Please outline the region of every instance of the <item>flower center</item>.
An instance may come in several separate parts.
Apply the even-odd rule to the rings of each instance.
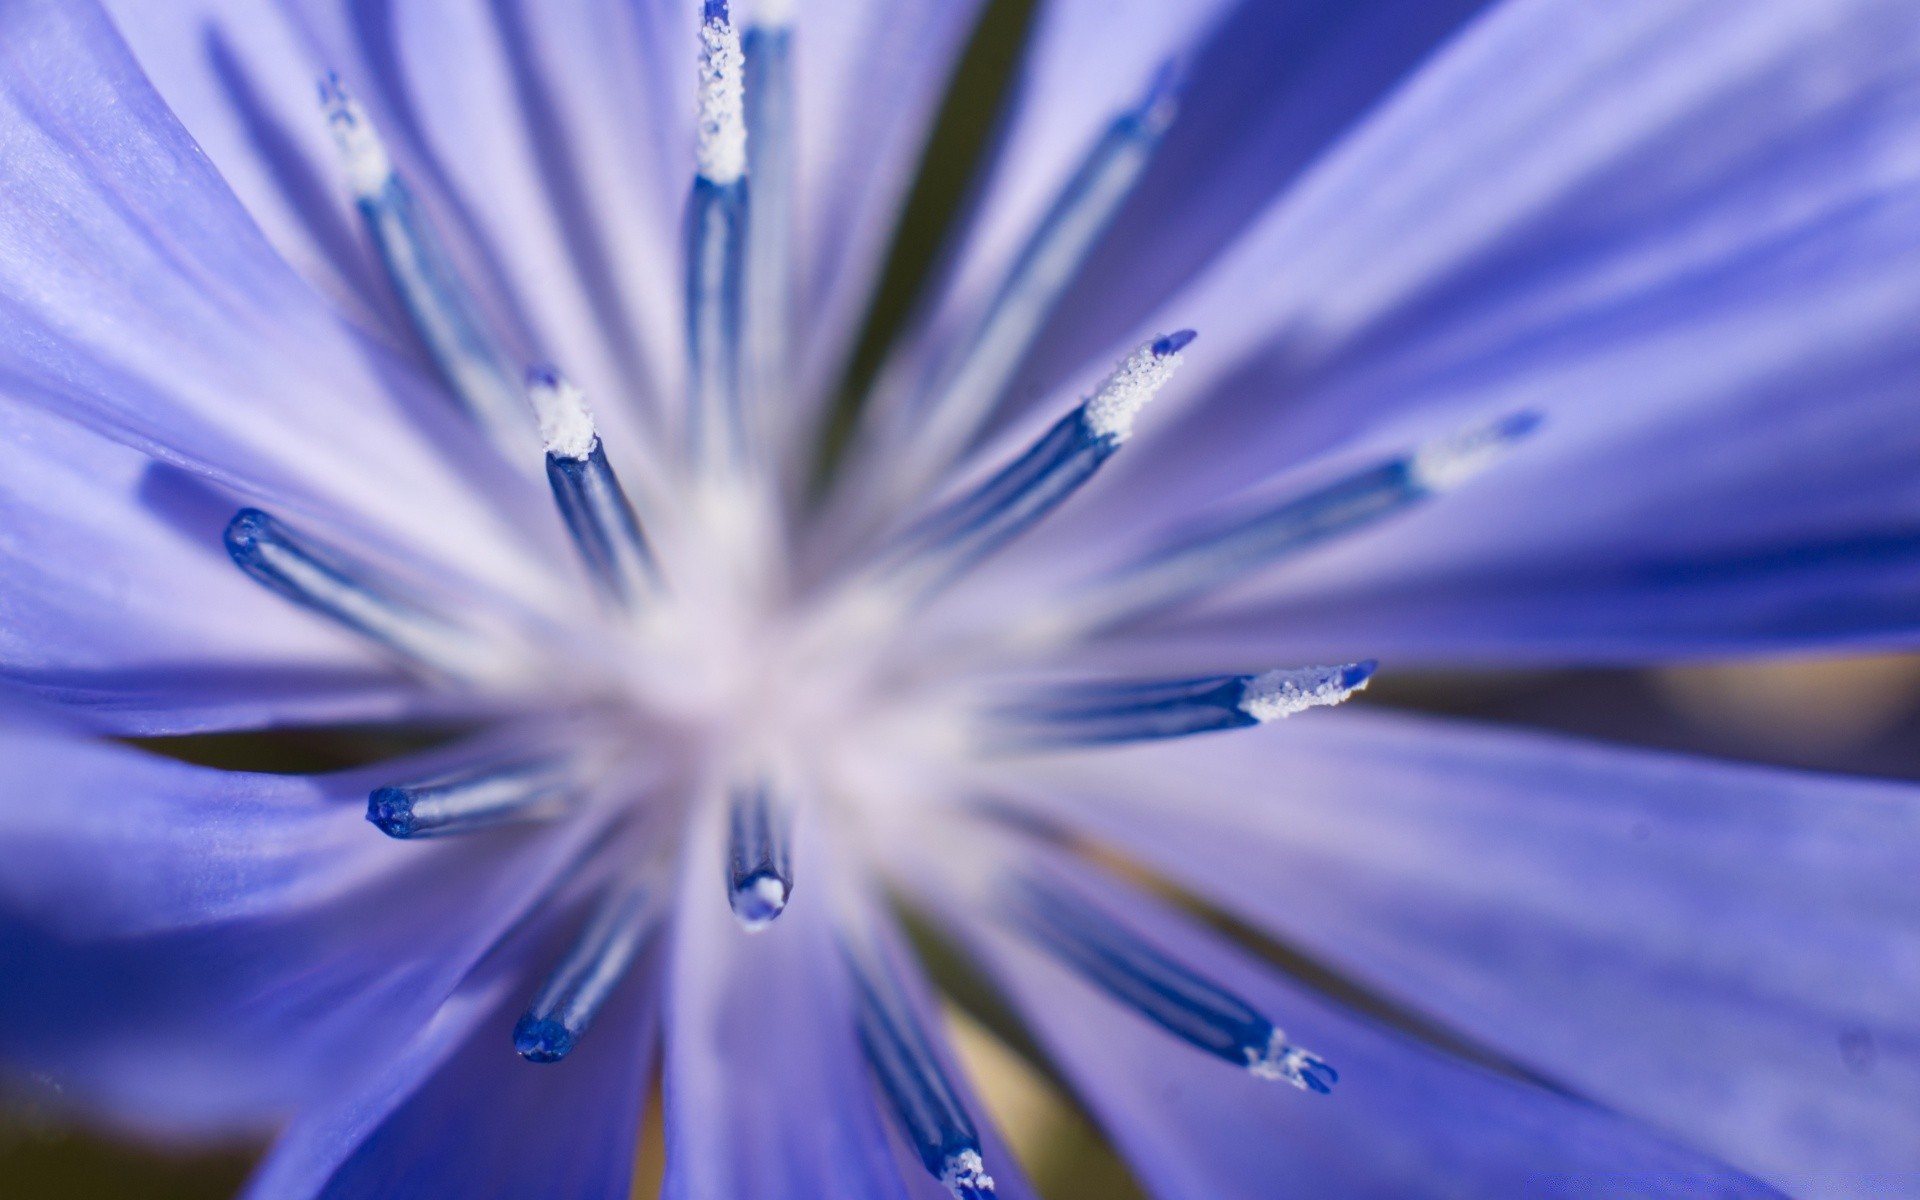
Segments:
[[[778,919],[796,894],[794,835],[800,822],[898,821],[915,801],[886,772],[900,758],[941,756],[957,778],[974,759],[1206,733],[1268,722],[1345,699],[1372,677],[1372,661],[1146,680],[1060,680],[1057,654],[1225,587],[1258,567],[1409,508],[1466,481],[1534,428],[1532,414],[1507,414],[1296,495],[1258,502],[1194,527],[1039,607],[931,640],[923,635],[941,598],[1076,495],[1131,438],[1137,418],[1180,370],[1193,330],[1147,338],[1082,401],[995,468],[981,449],[1013,376],[1099,236],[1146,169],[1178,109],[1178,76],[1169,68],[1091,146],[968,330],[910,392],[868,415],[856,438],[862,472],[840,482],[818,523],[846,530],[843,569],[825,583],[795,584],[770,418],[789,373],[794,117],[787,5],[763,1],[743,39],[724,0],[703,0],[695,157],[683,246],[687,395],[663,446],[607,448],[586,397],[553,366],[522,371],[506,352],[360,105],[330,76],[320,94],[370,240],[447,389],[507,459],[544,477],[598,611],[533,615],[447,591],[251,507],[234,517],[225,540],[236,565],[262,584],[368,639],[431,683],[518,710],[453,769],[374,790],[368,819],[393,838],[434,837],[571,815],[631,855],[608,874],[582,930],[513,1031],[520,1054],[543,1063],[569,1055],[665,913],[671,848],[703,819],[715,830],[728,904],[748,932]],[[1156,949],[1092,898],[1037,869],[987,885],[967,880],[1006,925],[1163,1029],[1260,1077],[1324,1093],[1337,1075],[1245,1003]],[[928,1172],[962,1200],[993,1193],[978,1136],[893,965],[888,937],[835,905],[822,881],[858,999],[859,1039]],[[935,858],[935,871],[968,861],[959,843]]]

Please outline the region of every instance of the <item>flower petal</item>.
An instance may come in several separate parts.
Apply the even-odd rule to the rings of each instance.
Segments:
[[[1292,486],[1278,475],[1335,445],[1342,463],[1382,457],[1490,417],[1529,408],[1546,416],[1541,432],[1500,468],[1439,505],[1275,573],[1225,606],[1233,618],[1204,631],[1283,658],[1356,648],[1401,661],[1613,660],[1912,638],[1920,437],[1907,415],[1920,280],[1920,18],[1865,0],[1820,6],[1524,0],[1478,19],[1279,199],[1161,318],[1203,332],[1192,368],[1100,485],[1102,502],[1066,513],[1012,570],[1075,542],[1164,526],[1251,485]]]
[[[1005,928],[971,917],[968,935],[1016,1007],[1150,1189],[1168,1196],[1264,1197],[1276,1194],[1446,1197],[1621,1194],[1680,1197],[1764,1197],[1776,1192],[1670,1143],[1628,1120],[1527,1083],[1463,1063],[1344,1012],[1138,893],[1047,854],[1050,876],[1074,880],[1073,890],[1155,948],[1285,1027],[1288,1044],[1309,1048],[1339,1071],[1329,1097],[1283,1086],[1195,1050]]]
[[[906,1195],[855,1033],[852,989],[825,910],[827,876],[804,825],[797,842],[796,897],[779,918],[756,935],[743,933],[726,904],[719,867],[724,860],[716,830],[693,840],[677,903],[666,1015],[665,1094],[669,1165],[662,1195],[670,1200],[807,1200],[819,1196],[904,1199]],[[819,888],[808,897],[809,879]]]
[[[801,252],[799,286],[803,301],[805,353],[798,366],[803,398],[818,405],[838,386],[896,223],[954,66],[984,7],[982,0],[843,0],[832,4],[795,4],[794,44],[799,147],[796,243]]]
[[[1400,1004],[1586,1096],[1798,1191],[1856,1195],[1871,1173],[1920,1171],[1910,1132],[1920,1101],[1911,995],[1920,981],[1920,888],[1910,867],[1920,826],[1914,787],[1695,761],[1434,721],[1349,713],[1258,736],[1031,767],[1028,797]]]
[[[0,679],[7,688],[58,707],[75,719],[122,733],[152,734],[294,722],[367,720],[414,711],[427,695],[349,638],[247,580],[221,547],[221,530],[233,509],[195,478],[35,409],[0,403],[0,576],[8,581],[4,620],[0,620]]]
[[[11,184],[0,197],[0,395],[9,403],[47,408],[288,513],[306,514],[388,539],[529,602],[550,603],[552,578],[451,461],[486,462],[480,440],[421,379],[384,350],[356,334],[277,255],[146,81],[97,4],[26,0],[0,13],[0,123],[6,128]],[[531,514],[540,499],[531,487],[493,489],[506,511]]]
[[[577,821],[532,836],[482,835],[435,844],[389,842],[364,821],[366,791],[395,768],[319,779],[220,772],[48,733],[0,733],[0,971],[0,1058],[52,1093],[49,1100],[161,1134],[270,1123],[290,1107],[370,1070],[413,1035],[479,959],[563,875],[595,830]]]
[[[657,1031],[655,978],[635,979],[597,1023],[594,1045],[556,1064],[530,1064],[511,1054],[509,1032],[527,987],[515,963],[471,978],[416,1037],[365,1087],[310,1109],[281,1137],[244,1194],[246,1200],[300,1200],[320,1196],[351,1200],[446,1195],[508,1198],[535,1196],[581,1200],[628,1195]]]
[[[913,951],[888,915],[875,913],[873,946],[881,962],[900,986],[900,996],[928,1040],[930,1050],[960,1104],[977,1129],[985,1173],[992,1177],[996,1200],[1035,1200],[1035,1191],[953,1052],[932,987]],[[903,1143],[893,1112],[885,1113],[901,1157],[912,1160],[901,1168],[912,1195],[924,1194],[930,1200],[946,1200],[945,1189],[923,1186],[932,1177],[922,1177],[922,1164]]]
[[[934,322],[937,342],[956,335],[998,282],[1024,239],[1107,122],[1142,101],[1159,70],[1176,64],[1184,81],[1178,117],[1148,171],[1069,289],[1013,394],[1014,408],[1046,396],[1061,379],[1108,352],[1116,339],[1136,335],[1144,319],[1215,257],[1428,54],[1486,0],[1310,0],[1282,5],[1214,0],[1180,5],[1057,0],[1041,7],[1023,70],[1018,104]]]

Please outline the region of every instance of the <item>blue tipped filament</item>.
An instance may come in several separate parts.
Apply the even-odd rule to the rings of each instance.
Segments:
[[[539,820],[557,813],[576,795],[576,771],[565,759],[545,759],[504,765],[494,765],[414,783],[382,787],[369,794],[367,818],[383,832],[399,840],[462,834],[505,824]]]
[[[965,450],[997,409],[1007,387],[1086,258],[1143,175],[1177,111],[1177,75],[1171,64],[1161,69],[1140,105],[1113,121],[1086,155],[1018,254],[970,339],[914,412],[917,423],[906,457],[913,470],[905,481],[910,486],[942,468]]]
[[[568,1056],[639,955],[659,921],[663,901],[652,882],[636,882],[617,887],[604,896],[581,935],[516,1025],[513,1033],[516,1051],[525,1059],[538,1063],[556,1062]]]
[[[769,784],[762,782],[736,788],[730,797],[727,885],[729,904],[741,926],[751,932],[764,928],[783,912],[791,896],[793,881],[791,858],[791,810],[776,798]]]
[[[1435,444],[1354,473],[1298,497],[1224,523],[1186,533],[1074,599],[1075,619],[1082,628],[1101,628],[1212,592],[1270,563],[1406,511],[1453,485],[1499,450],[1529,435],[1540,423],[1537,413],[1519,412]]]
[[[632,608],[660,588],[658,567],[633,507],[612,468],[577,391],[553,369],[541,367],[527,372],[528,389],[547,436],[546,471],[556,504],[595,585],[613,602]]]
[[[792,30],[786,26],[753,23],[743,33],[748,170],[752,185],[752,218],[747,230],[743,324],[743,367],[747,392],[756,412],[770,413],[779,402],[789,371],[792,193],[794,173]]]
[[[747,210],[745,179],[721,184],[699,177],[694,184],[687,220],[688,264],[687,305],[692,394],[689,434],[693,459],[711,471],[727,470],[736,466],[742,453],[745,433],[739,394],[738,364],[741,324],[741,280]]]
[[[359,211],[398,298],[449,388],[510,461],[522,462],[533,430],[518,390],[518,369],[498,344],[470,291],[459,275],[437,234],[400,176],[391,167],[367,118],[334,74],[320,81],[321,102],[352,176]]]
[[[746,173],[742,53],[724,0],[706,0],[703,18],[696,173],[686,217],[686,305],[691,389],[687,433],[692,461],[710,478],[735,472],[743,462],[746,434],[740,392],[743,279],[749,208]]]
[[[1192,1045],[1264,1079],[1285,1081],[1298,1088],[1325,1094],[1338,1079],[1337,1071],[1316,1055],[1289,1044],[1272,1022],[1238,997],[1164,955],[1106,912],[1068,891],[1033,878],[1017,880],[1007,909],[1014,926],[1118,1001]]]
[[[1194,331],[1186,330],[1156,338],[1131,357],[1087,400],[1048,429],[1029,450],[996,474],[913,528],[889,559],[885,571],[892,578],[924,596],[940,590],[1040,521],[1092,478],[1128,437],[1133,417],[1178,366],[1178,353],[1194,340]]]
[[[978,1134],[898,984],[880,961],[864,964],[850,951],[847,956],[858,997],[858,1031],[865,1055],[899,1119],[901,1126],[929,1173],[942,1182],[958,1200],[983,1200],[993,1194],[993,1180],[985,1173]]]
[[[1311,667],[1251,674],[1218,675],[1170,681],[1100,683],[1051,688],[1032,697],[990,711],[988,743],[997,749],[1034,749],[1162,739],[1245,727],[1278,719],[1310,707],[1339,703],[1368,683],[1378,664],[1369,661],[1330,667]]]
[[[262,510],[247,508],[238,511],[225,530],[224,543],[234,563],[251,578],[286,598],[335,621],[431,673],[455,680],[473,677],[482,649],[471,632],[409,597],[372,568],[319,541],[296,533]]]

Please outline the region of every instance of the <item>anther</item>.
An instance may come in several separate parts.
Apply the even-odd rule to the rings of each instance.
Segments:
[[[764,419],[775,420],[783,409],[780,401],[790,370],[793,193],[795,170],[794,90],[790,4],[758,0],[742,36],[747,167],[752,183],[752,217],[746,235],[743,306],[743,366],[747,400]]]
[[[748,219],[746,131],[743,98],[743,52],[725,0],[706,0],[703,13],[697,106],[696,175],[687,211],[687,326],[691,391],[687,430],[690,455],[702,475],[712,480],[738,472],[744,458],[746,433],[739,390],[745,242]]]
[[[578,796],[579,764],[564,757],[549,757],[504,764],[493,764],[410,783],[380,787],[369,795],[367,819],[392,838],[411,839],[461,834],[509,824],[545,820],[560,813]]]
[[[993,1180],[986,1171],[977,1130],[934,1052],[927,1033],[894,978],[877,956],[857,954],[849,948],[847,955],[858,1000],[858,1031],[865,1055],[888,1098],[906,1136],[927,1170],[958,1200],[984,1200],[994,1194]]]
[[[1050,428],[1028,451],[1001,471],[911,529],[882,570],[894,585],[922,597],[935,593],[1038,522],[1085,484],[1131,435],[1135,418],[1181,367],[1184,349],[1196,336],[1189,330],[1151,339],[1123,361],[1086,401]]]
[[[1181,534],[1161,548],[1084,589],[1072,593],[1057,610],[1044,613],[1027,630],[1029,639],[1057,639],[1101,630],[1221,590],[1265,566],[1335,538],[1358,532],[1459,486],[1492,466],[1540,425],[1539,415],[1523,411],[1470,427],[1271,506]]]
[[[447,614],[435,610],[370,566],[317,539],[296,532],[260,509],[241,509],[225,528],[224,541],[232,561],[251,578],[286,598],[365,637],[414,666],[442,679],[481,682],[503,671],[507,665],[501,652],[475,631]]]
[[[936,384],[910,412],[899,475],[903,488],[918,488],[964,451],[995,412],[1010,382],[1091,251],[1144,173],[1178,109],[1179,78],[1172,64],[1164,66],[1139,104],[1113,121],[1088,152],[1017,255],[971,336]]]
[[[398,173],[367,115],[334,74],[328,74],[319,84],[321,103],[366,226],[402,306],[449,388],[510,462],[524,463],[530,431],[517,383],[517,371],[492,334],[472,294],[459,275],[437,234]]]
[[[1029,876],[1015,880],[1004,912],[1012,925],[1115,999],[1195,1047],[1242,1068],[1261,1080],[1284,1081],[1301,1090],[1328,1093],[1339,1074],[1319,1056],[1292,1044],[1272,1022],[1239,997],[1172,959],[1099,907],[1065,889]]]
[[[729,797],[729,838],[726,880],[729,904],[738,922],[749,932],[758,932],[782,914],[790,899],[794,883],[791,859],[792,813],[789,805],[766,780],[735,786]]]
[[[659,922],[664,904],[656,881],[649,879],[618,885],[603,896],[583,932],[516,1025],[513,1033],[516,1051],[526,1060],[541,1063],[556,1062],[567,1056],[587,1031],[595,1017],[631,967]]]
[[[1169,681],[1095,683],[1048,688],[986,712],[983,733],[985,746],[995,750],[1031,750],[1172,738],[1250,726],[1282,719],[1312,707],[1337,705],[1366,686],[1377,666],[1372,660],[1336,666],[1277,669],[1258,674],[1209,676]]]
[[[537,416],[546,449],[546,470],[556,504],[596,585],[611,600],[632,608],[660,587],[657,565],[632,505],[608,461],[583,394],[555,370],[542,367],[527,372],[527,393]]]

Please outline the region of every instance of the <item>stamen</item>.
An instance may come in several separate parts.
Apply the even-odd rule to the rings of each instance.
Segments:
[[[370,794],[366,818],[389,836],[400,840],[461,834],[513,823],[539,821],[556,815],[578,796],[579,771],[572,760],[556,757],[476,768],[415,783],[381,787]]]
[[[1086,483],[1131,435],[1134,418],[1169,380],[1183,362],[1182,350],[1196,335],[1188,329],[1147,342],[1124,361],[1086,401],[1049,429],[1023,456],[913,529],[890,559],[884,572],[898,585],[923,597],[938,591],[1042,519]]]
[[[697,174],[717,184],[731,183],[742,177],[746,170],[746,131],[743,103],[743,54],[738,33],[731,20],[727,0],[705,0],[701,36],[696,147]]]
[[[659,588],[658,568],[634,510],[606,457],[582,392],[552,368],[533,368],[527,375],[528,395],[536,412],[546,449],[547,474],[557,506],[594,581],[610,600],[631,608]]]
[[[849,948],[847,956],[858,997],[858,1033],[868,1061],[889,1099],[904,1131],[928,1170],[958,1200],[984,1200],[995,1192],[992,1178],[985,1171],[977,1130],[932,1050],[930,1041],[896,981],[879,961],[864,962]]]
[[[233,562],[250,577],[286,598],[335,621],[432,674],[451,680],[481,682],[504,665],[500,653],[471,629],[450,617],[426,607],[371,567],[330,546],[294,532],[264,511],[247,507],[239,511],[225,529],[224,542]]]
[[[730,797],[730,829],[727,874],[728,902],[741,926],[749,932],[758,932],[782,914],[790,899],[793,886],[791,855],[792,812],[766,781],[735,788]]]
[[[789,371],[790,312],[792,291],[792,233],[794,161],[792,38],[790,5],[759,0],[743,36],[747,167],[752,183],[752,218],[747,229],[743,331],[747,397],[754,411],[772,417],[779,408]]]
[[[1141,178],[1178,110],[1179,75],[1170,62],[1160,70],[1140,105],[1114,120],[1088,153],[1014,259],[1011,268],[958,357],[914,410],[914,427],[903,455],[901,482],[906,488],[918,488],[966,449],[995,411],[1014,375],[1095,244]]]
[[[402,305],[449,388],[510,462],[524,462],[531,430],[517,384],[517,369],[493,337],[474,297],[462,280],[427,217],[395,170],[375,128],[338,78],[330,73],[319,82],[320,100],[366,226]]]
[[[691,457],[708,479],[717,478],[738,469],[744,452],[745,430],[738,391],[743,265],[748,217],[746,131],[743,104],[743,52],[725,0],[706,0],[701,36],[695,178],[687,218],[687,313],[692,396],[688,429]]]
[[[1030,877],[1017,880],[1007,905],[1008,917],[1017,928],[1116,999],[1196,1047],[1243,1068],[1262,1080],[1287,1082],[1297,1088],[1327,1094],[1339,1075],[1319,1056],[1288,1043],[1284,1033],[1244,1001],[1159,952],[1109,914],[1063,889]]]
[[[664,907],[660,888],[651,879],[618,886],[605,896],[572,949],[552,974],[514,1029],[515,1050],[529,1062],[558,1062],[569,1054],[631,966],[657,926]]]
[[[1337,705],[1367,685],[1378,664],[1372,660],[1338,666],[1277,669],[1254,675],[1220,675],[1172,681],[1100,683],[1053,688],[988,713],[987,746],[997,750],[1023,750],[1162,739],[1250,726],[1285,718],[1312,707]]]
[[[1249,516],[1186,535],[1071,599],[1039,622],[1050,636],[1107,628],[1218,589],[1270,563],[1333,538],[1355,532],[1457,487],[1494,464],[1541,423],[1538,414],[1523,410],[1433,441],[1405,454]]]

